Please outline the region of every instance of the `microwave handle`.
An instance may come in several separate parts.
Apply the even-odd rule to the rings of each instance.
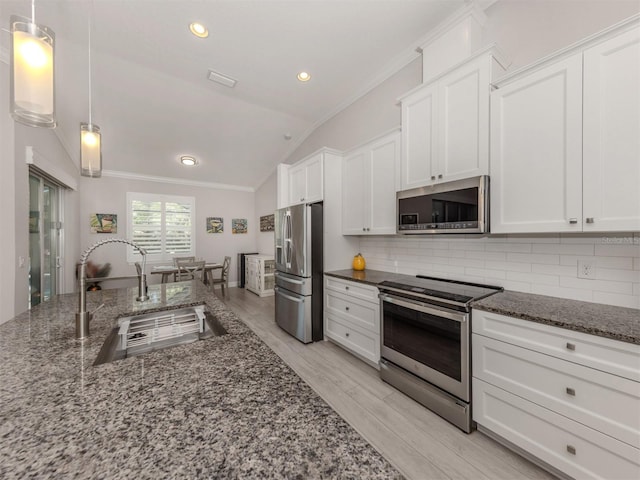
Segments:
[[[468,318],[468,313],[463,313],[451,312],[429,307],[423,304],[409,301],[385,294],[379,294],[380,301],[389,303],[413,310],[415,310],[439,317],[443,317],[460,323],[465,323]]]

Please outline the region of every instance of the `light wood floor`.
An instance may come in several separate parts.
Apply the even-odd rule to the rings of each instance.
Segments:
[[[422,406],[379,379],[377,370],[328,341],[304,345],[278,327],[274,320],[274,297],[261,298],[243,289],[229,288],[229,299],[222,299],[233,311],[340,415],[408,479],[459,479],[480,480],[549,479],[553,477],[530,462],[508,450],[480,432],[465,434]],[[215,291],[220,297],[220,289]]]

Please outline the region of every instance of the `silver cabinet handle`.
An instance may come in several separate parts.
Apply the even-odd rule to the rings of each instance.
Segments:
[[[437,178],[435,176],[431,176],[431,180],[435,180]]]
[[[566,448],[567,452],[573,455],[577,454],[576,453],[576,449],[575,447],[571,445],[567,445]]]
[[[438,176],[438,179],[442,179],[443,177],[442,173],[441,175],[440,173]]]
[[[578,222],[577,218],[570,218],[569,221],[570,224],[577,224]]]
[[[593,224],[594,222],[594,218],[592,217],[587,217],[586,219],[586,223],[589,224]]]
[[[574,344],[567,342],[566,345],[566,349],[568,350],[575,351],[575,344]]]
[[[566,387],[566,393],[571,396],[575,396],[575,389],[568,387]]]
[[[348,332],[344,335],[347,337],[349,337],[350,334]]]
[[[366,231],[366,228],[364,227],[361,229],[364,231]]]
[[[346,306],[345,309],[347,311],[349,311],[350,308],[348,307],[350,306]]]

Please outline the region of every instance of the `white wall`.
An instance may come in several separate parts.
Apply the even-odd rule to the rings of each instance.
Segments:
[[[0,159],[2,166],[2,173],[0,183],[0,221],[3,227],[0,237],[0,256],[3,274],[0,281],[0,293],[3,307],[0,316],[0,322],[6,321],[28,309],[28,295],[29,235],[28,231],[29,199],[28,167],[26,163],[26,146],[33,147],[58,169],[75,178],[79,176],[78,171],[58,139],[53,130],[28,127],[14,122],[8,113],[9,67],[0,61],[0,91],[4,93],[0,102]],[[71,214],[65,223],[65,250],[63,254],[66,260],[63,266],[64,276],[61,293],[73,290],[73,258],[77,249],[77,226],[75,213],[78,201],[77,194],[70,192],[66,197],[66,208]],[[20,267],[18,261],[19,256],[25,259],[24,267]]]
[[[5,93],[0,95],[0,163],[1,167],[0,184],[0,225],[4,225],[0,232],[0,269],[3,273],[0,279],[0,323],[7,321],[15,315],[15,304],[16,300],[15,291],[17,263],[15,229],[16,219],[15,202],[15,186],[14,123],[9,113],[8,78],[8,65],[0,61],[0,92]]]
[[[489,7],[485,12],[488,20],[484,28],[483,41],[485,45],[495,42],[511,61],[510,70],[526,65],[608,27],[640,11],[640,1],[634,0],[500,0]]]
[[[225,256],[231,256],[230,283],[234,285],[237,280],[237,253],[242,252],[256,251],[256,238],[259,227],[256,218],[253,192],[226,190],[172,184],[141,180],[134,180],[104,176],[96,179],[82,177],[80,185],[81,203],[79,211],[80,245],[76,260],[79,261],[80,252],[97,242],[109,236],[127,238],[126,192],[154,193],[170,195],[193,196],[196,200],[196,256],[208,261],[222,262]],[[102,246],[91,254],[90,260],[97,264],[112,263],[111,276],[126,276],[135,275],[135,267],[126,262],[126,248],[122,243]],[[91,233],[89,224],[90,215],[94,213],[110,213],[117,214],[118,228],[117,234],[109,235]],[[206,233],[206,217],[224,217],[224,232],[219,234]],[[248,234],[231,234],[231,222],[232,218],[244,218],[248,220]],[[149,283],[157,283],[161,279],[156,275],[148,275]],[[118,285],[114,282],[104,286],[112,288]],[[147,274],[151,270],[148,265]]]
[[[255,194],[255,199],[256,225],[259,226],[260,217],[266,215],[273,214],[276,208],[276,174],[275,171],[260,187]],[[256,251],[263,254],[274,255],[275,246],[275,242],[274,232],[260,232],[258,227],[257,234]]]
[[[603,235],[577,234],[537,235],[533,236],[513,235],[459,235],[368,237],[361,238],[360,249],[367,262],[367,268],[413,275],[418,274],[497,285],[511,290],[635,308],[640,308],[640,233]],[[595,266],[595,277],[591,279],[578,278],[578,260],[591,261]]]

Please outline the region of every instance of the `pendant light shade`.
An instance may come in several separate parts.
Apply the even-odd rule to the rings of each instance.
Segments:
[[[29,126],[51,128],[56,127],[55,110],[54,52],[55,36],[53,31],[46,26],[38,25],[33,21],[22,17],[13,15],[10,19],[11,29],[10,63],[11,113],[14,120]]]
[[[102,164],[101,141],[100,127],[94,124],[81,123],[81,175],[94,178],[101,177]]]
[[[88,91],[89,95],[89,123],[80,123],[80,152],[81,174],[83,176],[96,178],[101,177],[102,165],[101,138],[100,127],[92,123],[92,84],[91,80],[92,76],[91,61],[91,17],[89,17],[88,28],[88,47],[89,87]]]

